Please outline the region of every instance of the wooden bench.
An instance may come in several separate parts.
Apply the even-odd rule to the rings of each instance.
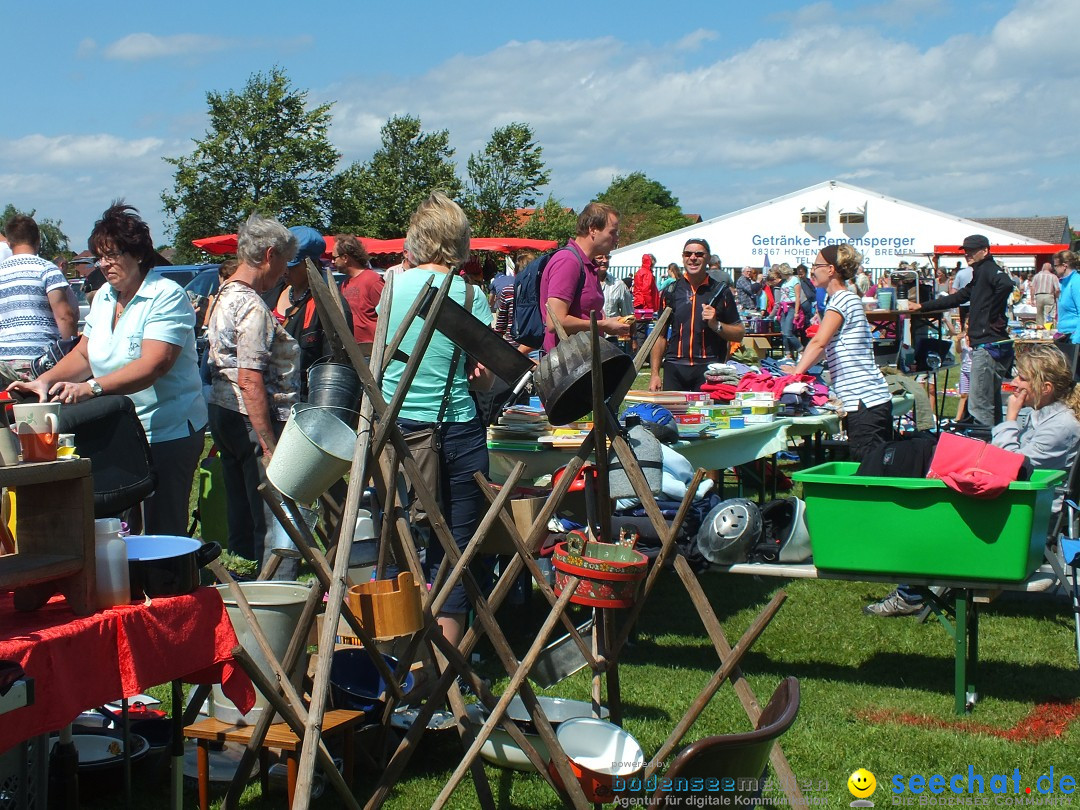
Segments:
[[[209,810],[209,743],[237,742],[247,745],[254,730],[254,725],[236,726],[210,718],[185,727],[184,735],[197,741],[197,766],[199,789],[199,810]],[[276,748],[285,752],[287,761],[287,786],[288,806],[292,807],[298,772],[298,763],[301,741],[285,722],[270,725],[264,744],[259,753],[260,779],[263,795],[268,795],[269,748]],[[351,787],[354,765],[354,727],[366,716],[361,711],[332,710],[326,713],[322,726],[322,736],[327,740],[340,733],[344,738],[343,765],[345,782]]]

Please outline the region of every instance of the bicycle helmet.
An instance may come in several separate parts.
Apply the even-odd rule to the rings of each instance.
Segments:
[[[812,554],[810,539],[805,520],[805,503],[796,497],[787,497],[766,503],[760,509],[763,526],[763,540],[761,552],[762,561],[793,564],[805,562]]]
[[[697,534],[697,546],[702,555],[712,564],[729,565],[746,561],[749,551],[758,541],[762,532],[762,518],[758,505],[746,499],[736,498],[723,501],[708,513]]]

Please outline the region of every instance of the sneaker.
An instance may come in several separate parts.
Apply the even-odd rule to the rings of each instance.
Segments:
[[[924,605],[920,602],[909,602],[895,590],[884,598],[868,605],[863,608],[864,614],[881,617],[891,617],[912,615],[921,611]]]

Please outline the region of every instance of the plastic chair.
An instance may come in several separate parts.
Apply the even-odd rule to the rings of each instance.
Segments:
[[[789,677],[783,680],[774,692],[759,719],[756,730],[750,732],[710,736],[696,741],[681,751],[660,781],[662,785],[651,798],[649,808],[685,807],[690,796],[726,797],[730,803],[738,797],[754,798],[761,795],[762,779],[774,742],[791,727],[796,718],[800,703],[800,688],[797,678]],[[694,778],[704,782],[696,791],[690,787]],[[733,779],[730,791],[722,780]],[[716,781],[721,780],[719,790]]]

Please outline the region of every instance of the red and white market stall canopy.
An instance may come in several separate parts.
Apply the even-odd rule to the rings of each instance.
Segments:
[[[557,241],[498,237],[482,238],[478,237],[471,240],[470,248],[475,251],[487,251],[503,253],[511,253],[518,250],[530,249],[542,251],[557,247]],[[237,247],[237,234],[224,234],[192,240],[193,245],[209,253],[216,255],[235,254]],[[379,239],[364,237],[357,237],[369,254],[398,254],[403,252],[405,239]],[[322,257],[329,259],[334,246],[334,236],[325,235],[326,250]]]

